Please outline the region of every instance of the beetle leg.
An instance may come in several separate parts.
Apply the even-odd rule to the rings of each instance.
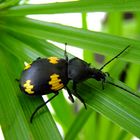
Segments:
[[[102,85],[102,90],[104,90],[104,87],[105,79],[102,79],[101,83]]]
[[[67,86],[65,87],[69,95],[69,98],[72,103],[74,103],[74,99],[70,90]]]
[[[59,94],[59,92],[55,92],[55,93],[52,97],[42,104],[37,107],[32,114],[30,118],[30,122],[32,123],[34,117],[38,110],[40,110],[40,108],[42,108],[44,106],[54,98]]]
[[[101,83],[102,85],[102,90],[104,90],[104,81],[103,79]]]
[[[83,104],[85,108],[86,110],[87,108],[87,107],[84,100],[77,92],[77,83],[75,82],[73,82],[73,88],[74,94]]]

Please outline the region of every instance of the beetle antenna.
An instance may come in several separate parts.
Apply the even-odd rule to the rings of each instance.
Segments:
[[[32,114],[30,118],[30,123],[32,123],[34,117],[38,110],[44,106],[49,102],[55,97],[59,94],[59,92],[57,93],[48,100],[42,104],[37,107]]]
[[[65,60],[68,61],[68,57],[66,48],[67,44],[66,42],[65,45],[65,51],[64,52]]]
[[[140,96],[136,94],[135,94],[132,92],[128,90],[123,87],[109,81],[106,81],[106,83],[110,84],[119,88],[126,91],[132,95],[136,97],[140,98]]]
[[[99,69],[100,71],[107,65],[119,56],[127,49],[131,46],[129,45],[118,54],[106,63]]]

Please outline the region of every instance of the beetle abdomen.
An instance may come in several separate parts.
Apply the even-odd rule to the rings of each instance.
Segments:
[[[20,80],[20,87],[22,90],[24,92],[31,95],[35,95],[33,94],[39,95],[48,94],[52,92],[56,92],[64,87],[68,83],[67,72],[67,61],[63,59],[59,59],[56,57],[49,57],[51,58],[43,59],[38,59],[31,64],[29,64],[26,66],[24,71],[22,72]]]

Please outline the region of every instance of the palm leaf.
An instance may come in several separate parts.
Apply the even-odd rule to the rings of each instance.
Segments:
[[[50,113],[47,108],[42,109],[36,116],[33,124],[29,124],[29,119],[33,111],[37,105],[43,102],[42,98],[31,98],[26,96],[21,93],[15,80],[15,78],[19,78],[21,72],[23,67],[23,63],[25,60],[30,62],[38,57],[44,57],[54,55],[61,57],[63,57],[63,51],[59,49],[51,43],[46,42],[46,39],[64,43],[66,42],[70,45],[74,45],[88,51],[103,54],[112,57],[118,53],[124,48],[129,45],[131,46],[127,51],[127,52],[120,56],[119,60],[140,64],[140,41],[99,32],[95,32],[54,23],[40,21],[24,17],[20,17],[30,14],[47,14],[75,12],[102,11],[126,11],[128,10],[139,11],[139,1],[128,0],[124,2],[118,0],[114,1],[107,1],[103,2],[95,1],[94,2],[88,1],[87,2],[83,1],[63,3],[58,3],[42,5],[20,5],[5,9],[19,1],[13,0],[11,4],[4,4],[1,8],[5,8],[0,13],[1,18],[0,25],[1,36],[0,41],[0,76],[1,80],[0,87],[1,96],[0,94],[1,109],[0,122],[4,135],[6,139],[62,139],[54,121]],[[113,122],[118,124],[127,131],[140,138],[139,129],[140,131],[140,108],[139,110],[140,99],[131,95],[127,92],[110,85],[106,84],[104,90],[102,90],[100,83],[92,79],[78,85],[78,91],[85,101],[88,106],[89,111],[82,110],[76,118],[72,112],[72,107],[68,105],[68,103],[64,101],[64,97],[61,95],[60,100],[52,101],[53,108],[57,109],[55,118],[64,128],[64,134],[66,135],[66,139],[74,139],[79,132],[84,124],[84,120],[88,119],[91,114],[94,110],[107,117]],[[128,87],[123,83],[116,80],[112,80],[117,84],[137,94],[136,92]],[[122,130],[116,139],[122,139],[128,134]],[[60,108],[65,106],[65,112]],[[76,119],[72,124],[72,118]],[[113,125],[108,125],[109,129]],[[119,64],[123,69],[122,63]],[[71,88],[71,83],[68,84]],[[138,78],[135,82],[138,82]],[[67,119],[70,123],[68,124]],[[97,125],[95,125],[96,129]]]

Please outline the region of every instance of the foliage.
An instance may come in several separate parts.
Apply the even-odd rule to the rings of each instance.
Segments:
[[[39,112],[37,114],[32,124],[29,121],[31,114],[36,107],[43,102],[42,97],[29,97],[21,93],[19,89],[18,84],[15,79],[20,77],[24,61],[30,62],[38,57],[43,57],[54,56],[63,57],[63,51],[46,40],[56,41],[62,43],[66,42],[71,45],[84,49],[85,60],[92,61],[91,57],[92,53],[98,53],[106,56],[106,61],[121,51],[125,46],[132,45],[127,52],[120,56],[118,60],[109,65],[106,69],[114,79],[109,79],[137,94],[140,94],[136,92],[139,82],[140,66],[140,41],[138,40],[140,31],[139,0],[128,0],[122,1],[118,0],[112,1],[101,1],[97,0],[91,1],[85,1],[65,2],[39,5],[25,4],[20,5],[20,0],[5,0],[0,3],[0,30],[1,34],[0,41],[0,93],[0,124],[6,140],[13,139],[13,140],[38,139],[59,140],[63,139],[56,125],[56,121],[62,126],[66,140],[80,139],[81,140],[87,139],[114,140],[130,140],[133,135],[140,137],[140,99],[133,96],[127,92],[110,85],[109,86],[106,82],[104,91],[101,87],[101,83],[91,79],[79,84],[78,87],[78,91],[85,101],[88,107],[87,112],[83,108],[79,111],[77,111],[77,104],[72,105],[67,102],[62,94],[52,101],[51,103],[55,112],[52,116],[47,107],[45,107]],[[81,29],[64,25],[36,20],[28,18],[26,15],[33,14],[46,14],[69,13],[71,12],[81,12],[83,15],[83,27]],[[104,27],[104,31],[109,33],[87,31],[86,12],[101,11],[109,12],[107,23]],[[125,11],[132,11],[134,18],[128,21],[123,19],[123,15]],[[124,70],[125,70],[125,79],[123,79],[125,83],[115,79],[120,79],[121,75]],[[94,66],[100,66],[96,61]],[[128,64],[129,65],[129,69],[125,69]],[[68,86],[72,86],[70,82]]]

